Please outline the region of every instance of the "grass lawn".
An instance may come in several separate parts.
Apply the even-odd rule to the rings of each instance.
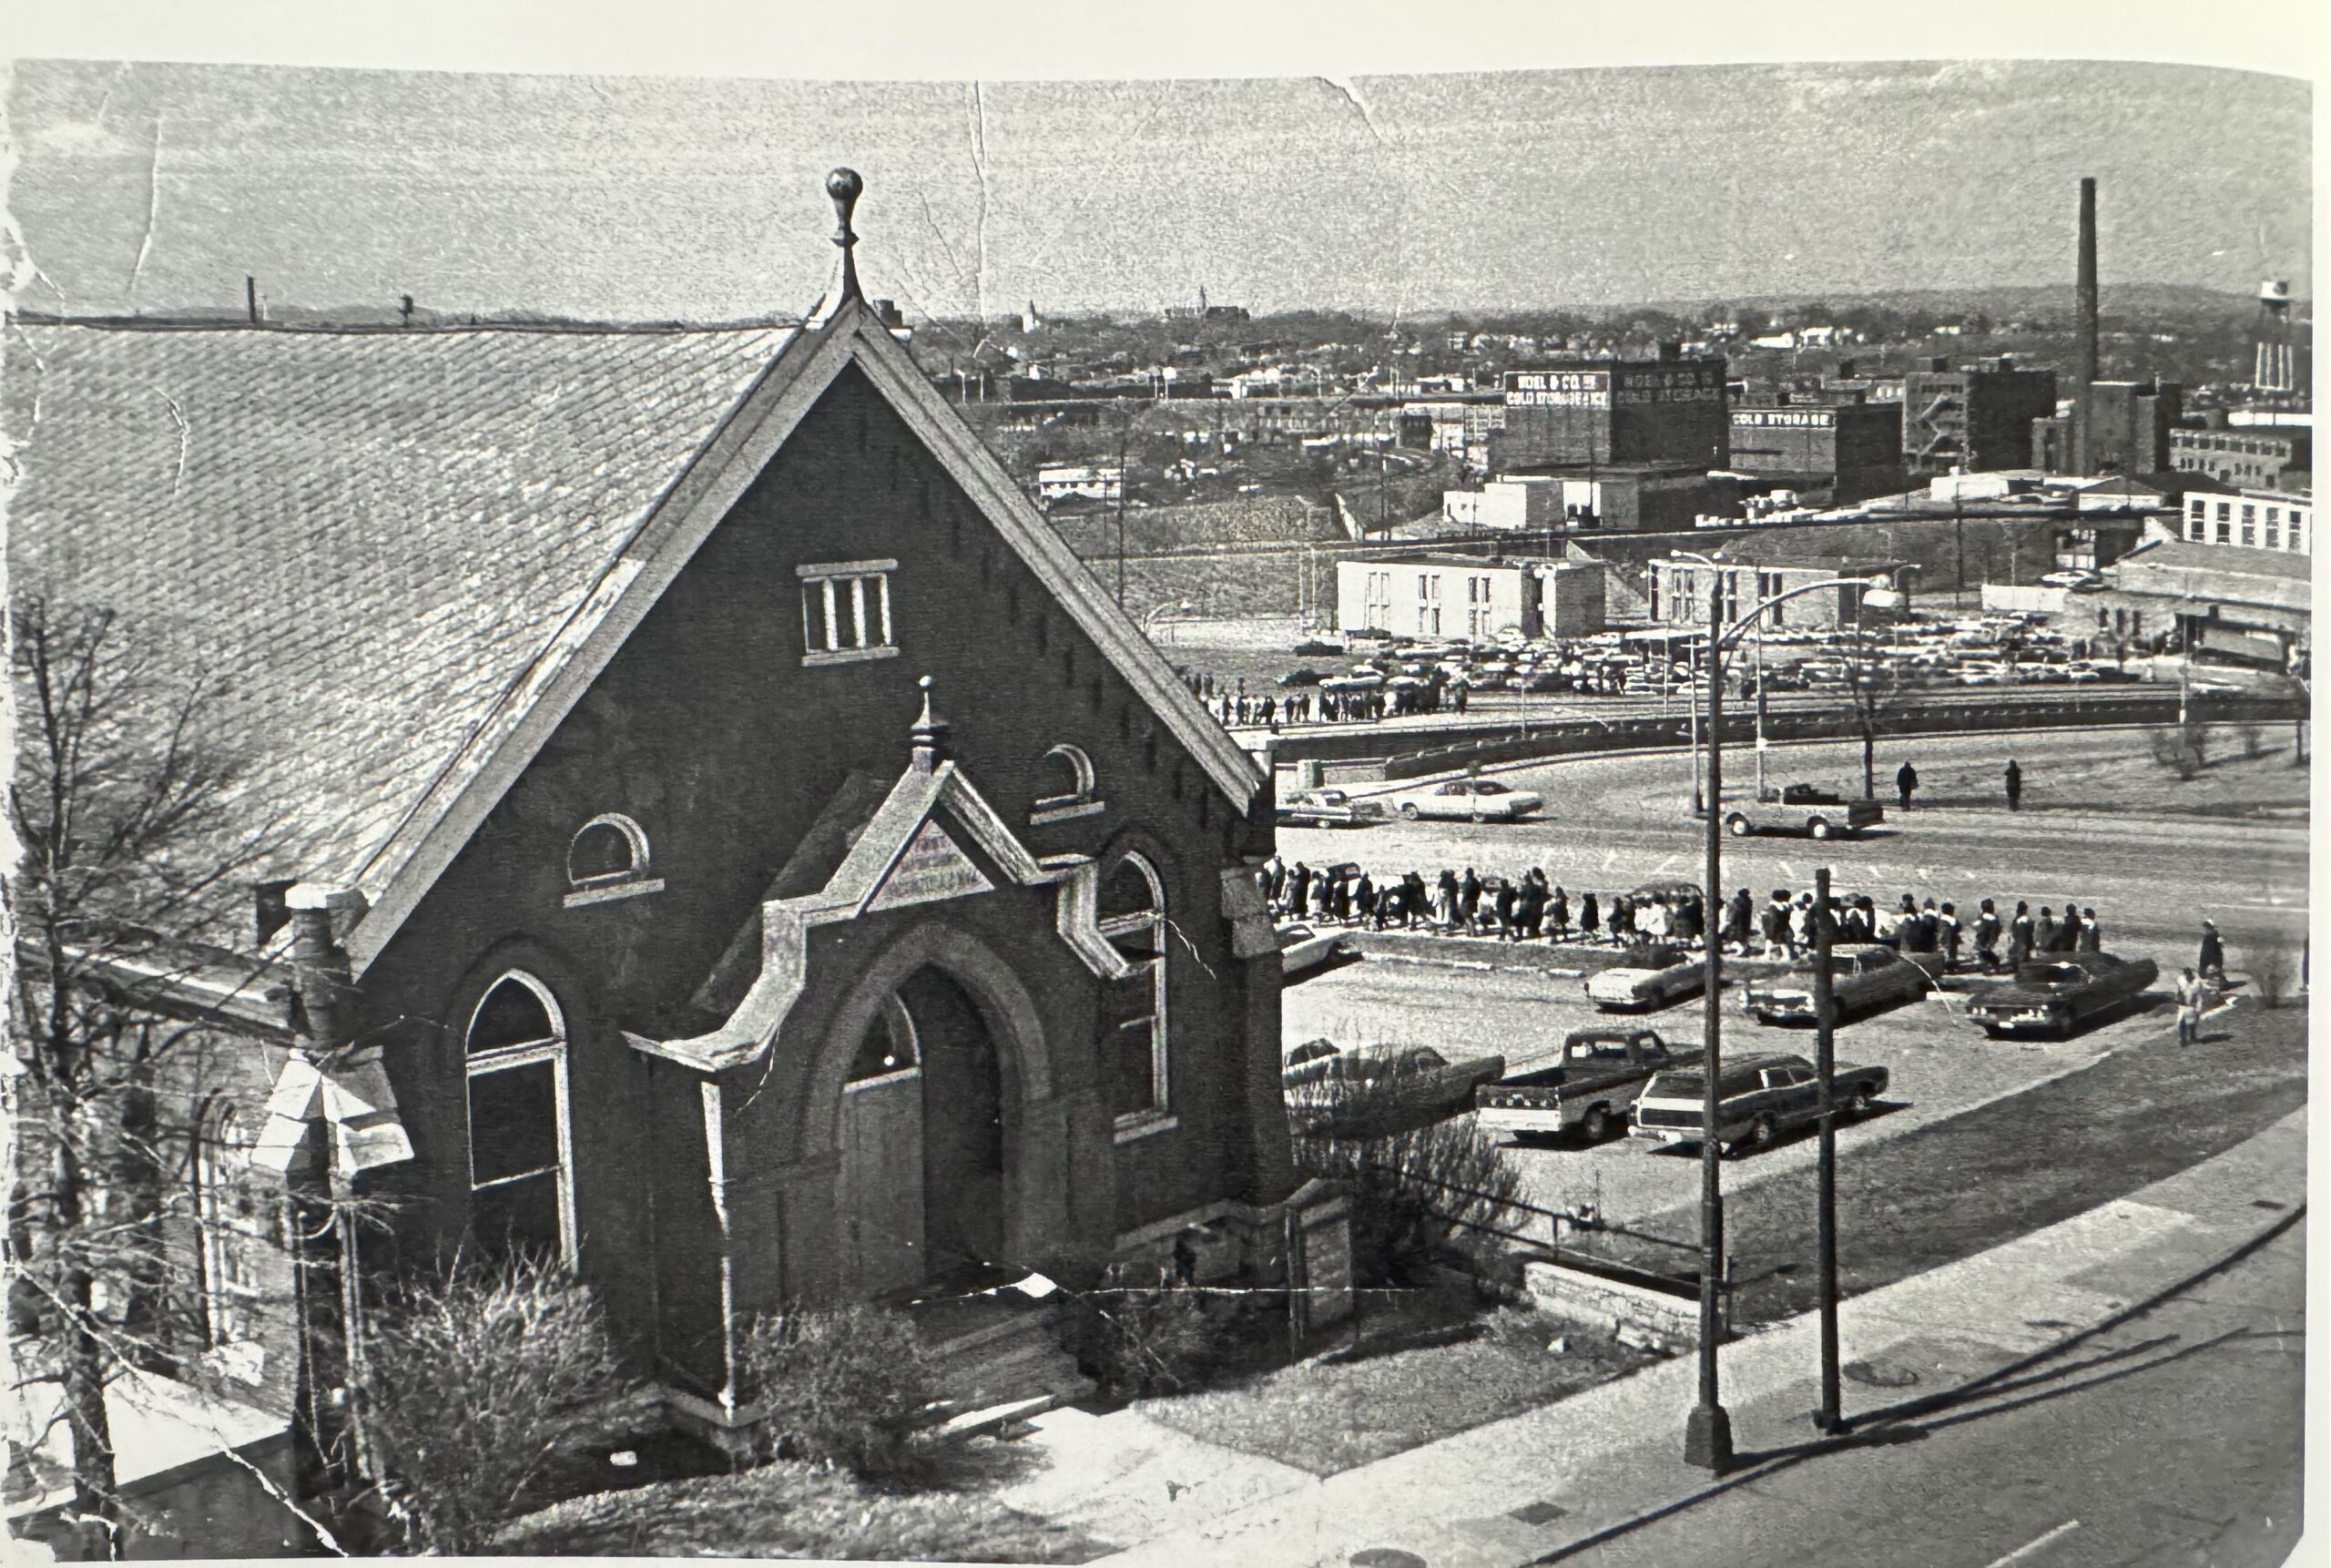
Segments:
[[[2306,1012],[2244,1004],[2208,1021],[2201,1044],[2182,1050],[2167,1038],[2121,1050],[2084,1070],[1860,1150],[1847,1143],[1837,1164],[1841,1289],[1851,1297],[1959,1259],[2112,1201],[2236,1145],[2306,1102]],[[1745,1327],[1793,1316],[1817,1306],[1815,1182],[1809,1170],[1802,1181],[1767,1181],[1726,1196],[1727,1235],[1736,1270],[1735,1322]],[[1675,1266],[1674,1248],[1598,1236],[1573,1243],[1581,1250],[1669,1273]],[[1680,1240],[1697,1237],[1697,1209],[1685,1205],[1635,1225],[1635,1229]]]
[[[1639,1368],[1653,1357],[1522,1308],[1502,1308],[1481,1317],[1466,1292],[1365,1290],[1349,1349],[1205,1392],[1142,1402],[1141,1411],[1154,1420],[1223,1446],[1277,1460],[1324,1477],[1568,1396]],[[1548,1349],[1558,1337],[1566,1339],[1565,1354]]]
[[[2204,766],[2194,779],[2184,779],[2152,758],[2150,731],[2122,731],[2123,745],[2104,752],[2070,758],[2023,760],[2023,811],[2069,810],[2239,817],[2261,812],[2304,813],[2307,806],[2311,767],[2293,765],[2293,735],[2287,722],[2253,727],[2211,726],[2204,749]],[[1989,760],[1974,765],[1920,759],[1919,807],[1963,806],[2004,809],[2000,765]],[[2255,728],[2260,756],[2249,757],[2244,728]],[[1988,750],[2013,750],[2013,739],[2002,738],[1988,742]]]
[[[1108,1549],[1072,1530],[1011,1510],[984,1493],[978,1474],[956,1478],[956,1484],[919,1492],[884,1490],[836,1471],[779,1462],[738,1474],[698,1477],[574,1498],[524,1517],[504,1529],[499,1550],[514,1554],[663,1555],[1050,1563],[1086,1562]],[[969,1468],[1002,1463],[992,1444],[967,1451]]]

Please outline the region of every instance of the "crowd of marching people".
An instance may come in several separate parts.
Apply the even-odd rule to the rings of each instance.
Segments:
[[[1234,690],[1219,690],[1212,674],[1184,674],[1184,684],[1227,727],[1259,726],[1276,729],[1281,725],[1369,721],[1411,714],[1448,710],[1461,714],[1467,710],[1467,687],[1434,680],[1348,689],[1315,688],[1249,694],[1242,678]]]
[[[1762,900],[1742,887],[1710,914],[1697,888],[1680,883],[1605,894],[1569,891],[1534,866],[1517,877],[1481,876],[1475,868],[1443,869],[1430,881],[1417,870],[1380,878],[1353,863],[1318,870],[1275,857],[1257,871],[1257,886],[1277,919],[1380,931],[1390,929],[1569,945],[1657,945],[1703,952],[1711,934],[1727,953],[1794,962],[1815,948],[1814,893],[1776,888]],[[2009,972],[2039,953],[2102,950],[2103,930],[2094,909],[2070,900],[2037,910],[2019,900],[2009,913],[1988,897],[1970,911],[1907,892],[1887,908],[1868,895],[1832,893],[1834,943],[1883,943],[1908,953],[1940,953],[1948,968]]]

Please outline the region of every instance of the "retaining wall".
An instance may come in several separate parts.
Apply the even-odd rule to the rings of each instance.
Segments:
[[[1630,1327],[1678,1347],[1696,1347],[1699,1337],[1697,1292],[1686,1294],[1641,1271],[1599,1263],[1590,1268],[1571,1263],[1532,1261],[1523,1266],[1525,1287],[1541,1312],[1606,1332]]]
[[[1693,733],[1689,717],[1679,713],[1600,720],[1573,720],[1512,727],[1340,732],[1276,737],[1273,757],[1281,766],[1313,759],[1334,764],[1381,763],[1383,779],[1399,780],[1542,758],[1682,746]],[[1884,715],[1877,727],[1881,738],[2010,730],[2162,726],[2176,721],[2178,695],[2169,691],[2098,700],[2075,699],[1939,705]],[[1855,738],[1860,732],[1851,711],[1783,710],[1768,713],[1763,728],[1768,742]],[[2306,717],[2299,705],[2286,698],[2194,698],[2189,716],[2201,723],[2284,723]],[[1722,734],[1729,744],[1753,743],[1756,730],[1753,712],[1726,713]]]

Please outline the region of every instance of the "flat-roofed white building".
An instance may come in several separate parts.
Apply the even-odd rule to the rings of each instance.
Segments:
[[[2234,494],[2192,492],[2185,497],[2179,529],[2173,536],[2187,544],[2280,551],[2312,556],[2312,501],[2310,494],[2244,488]]]
[[[1422,554],[1371,558],[1349,558],[1338,561],[1339,626],[1347,632],[1370,628],[1400,636],[1492,641],[1512,631],[1525,636],[1583,637],[1604,628],[1604,565],[1598,562],[1489,559],[1455,555]]]

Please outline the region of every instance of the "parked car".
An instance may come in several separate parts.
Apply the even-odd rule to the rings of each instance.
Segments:
[[[1817,1070],[1802,1056],[1756,1053],[1726,1060],[1718,1077],[1717,1143],[1735,1154],[1768,1146],[1786,1132],[1818,1120],[1819,1098]],[[1661,1071],[1644,1087],[1633,1112],[1632,1135],[1670,1144],[1699,1144],[1704,1132],[1705,1078],[1696,1067]],[[1864,1117],[1890,1084],[1888,1068],[1837,1063],[1832,1074],[1833,1102],[1841,1115]]]
[[[1435,818],[1481,820],[1513,820],[1540,809],[1543,803],[1540,795],[1514,789],[1496,780],[1466,777],[1424,789],[1404,792],[1383,798],[1404,819]]]
[[[1854,835],[1884,820],[1884,808],[1873,800],[1850,800],[1837,792],[1823,790],[1807,783],[1785,785],[1775,801],[1729,804],[1724,808],[1723,822],[1728,833],[1743,838],[1762,831],[1798,834],[1818,840]]]
[[[1289,671],[1277,677],[1277,684],[1283,687],[1318,686],[1325,677],[1322,672],[1306,666]]]
[[[1291,789],[1277,802],[1276,820],[1280,825],[1326,827],[1354,827],[1389,820],[1390,810],[1374,799],[1353,797],[1340,789]]]
[[[1292,1129],[1301,1135],[1381,1136],[1427,1125],[1471,1109],[1477,1089],[1504,1075],[1503,1055],[1475,1056],[1453,1062],[1431,1046],[1370,1044],[1341,1048],[1321,1038],[1295,1047],[1283,1061],[1282,1083]]]
[[[1655,1073],[1698,1055],[1669,1045],[1656,1032],[1647,1029],[1585,1029],[1568,1033],[1557,1062],[1501,1078],[1479,1089],[1475,1100],[1481,1127],[1509,1134],[1516,1143],[1531,1143],[1573,1131],[1597,1144],[1623,1126],[1632,1105]]]
[[[1831,973],[1837,1015],[1841,1020],[1928,994],[1947,961],[1942,953],[1903,953],[1881,943],[1837,945],[1831,950]],[[1814,971],[1810,963],[1796,967],[1778,976],[1753,982],[1746,987],[1743,1008],[1763,1023],[1817,1022],[1813,991]]]
[[[1648,1010],[1665,1006],[1701,993],[1705,981],[1705,964],[1682,949],[1664,944],[1649,944],[1626,953],[1619,962],[1587,977],[1584,986],[1586,993],[1601,1011]]]
[[[1986,988],[1970,1000],[1967,1012],[1993,1039],[2022,1033],[2048,1033],[2067,1038],[2078,1026],[2133,999],[2156,980],[2159,967],[2150,959],[2127,960],[2105,952],[2063,952],[2020,964],[2012,981]]]
[[[1283,980],[1291,981],[1322,968],[1337,959],[1357,956],[1359,951],[1356,941],[1348,934],[1320,932],[1308,924],[1298,922],[1277,928],[1281,953]]]
[[[2095,572],[2079,569],[2065,569],[2047,573],[2039,578],[2040,585],[2071,590],[2077,590],[2101,583],[2101,576]]]

